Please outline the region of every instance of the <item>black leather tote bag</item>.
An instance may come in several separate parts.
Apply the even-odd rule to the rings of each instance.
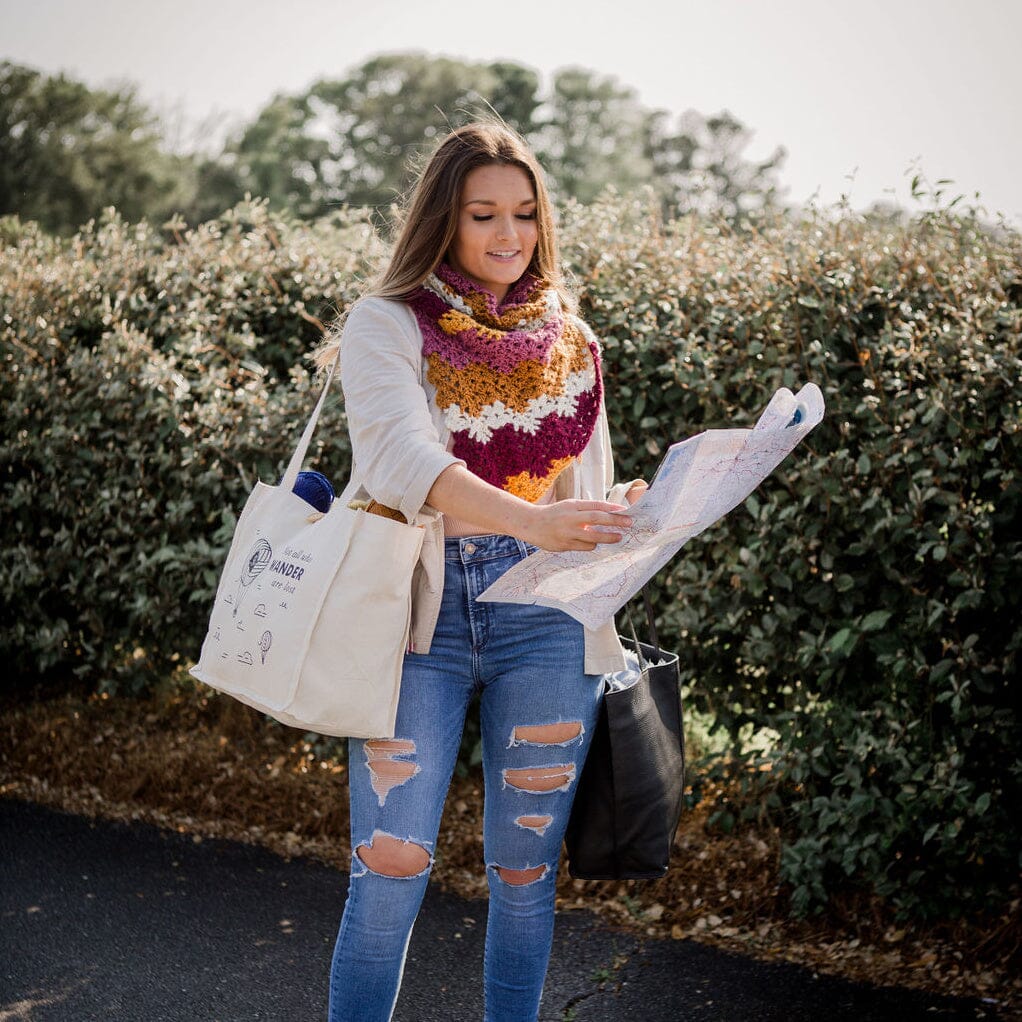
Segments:
[[[609,676],[591,745],[580,775],[565,838],[570,876],[580,879],[656,879],[665,875],[684,800],[684,741],[678,655],[659,646],[648,592],[643,591],[650,642],[639,642],[632,625],[632,639],[621,637],[631,669]]]

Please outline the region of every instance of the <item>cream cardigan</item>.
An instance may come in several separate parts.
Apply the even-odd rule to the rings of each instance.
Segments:
[[[450,464],[465,464],[448,450],[451,435],[435,402],[435,389],[422,375],[422,336],[412,310],[403,302],[370,296],[355,302],[344,325],[340,341],[340,374],[352,452],[352,478],[339,499],[345,502],[367,496],[402,512],[408,522],[424,526],[426,535],[413,581],[410,652],[428,654],[441,603],[444,579],[444,536],[442,515],[424,502],[435,480]],[[554,482],[554,499],[606,499],[620,504],[630,482],[613,485],[613,461],[605,407],[602,402],[595,431],[585,450]],[[623,670],[626,662],[613,619],[596,630],[585,629],[584,673],[603,674]]]

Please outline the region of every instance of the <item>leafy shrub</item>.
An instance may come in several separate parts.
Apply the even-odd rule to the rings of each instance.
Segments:
[[[1009,712],[964,704],[950,714],[951,724],[937,745],[913,706],[905,702],[878,703],[866,710],[840,704],[815,713],[792,715],[781,746],[772,754],[777,774],[770,784],[784,792],[798,835],[782,849],[781,876],[792,884],[792,906],[802,914],[825,903],[829,889],[852,882],[870,887],[904,914],[949,918],[978,907],[994,908],[1018,865],[1018,829],[1015,810],[1020,792],[1018,759],[998,765],[1002,726],[1010,734],[1015,724]]]
[[[183,237],[172,224],[165,232],[126,224],[113,212],[60,246],[30,226],[7,221],[2,259],[3,432],[0,441],[4,511],[3,547],[10,570],[0,582],[0,648],[18,676],[71,669],[93,685],[137,692],[198,648],[236,515],[256,478],[277,479],[311,409],[313,385],[301,360],[321,336],[318,324],[347,303],[377,243],[360,218],[345,218],[302,231],[268,216],[263,205],[247,204]],[[351,460],[338,393],[324,412],[313,446],[327,473],[343,479]]]
[[[604,340],[615,444],[624,477],[650,472],[670,441],[708,427],[751,424],[776,387],[816,381],[829,406],[823,423],[744,506],[686,547],[662,574],[659,605],[663,630],[681,644],[684,678],[734,741],[750,726],[780,732],[763,798],[790,807],[783,871],[801,911],[819,908],[833,887],[857,883],[910,913],[954,913],[1003,894],[1018,879],[1022,761],[1016,687],[1022,627],[1022,525],[1020,521],[1019,434],[1022,404],[1022,247],[1018,233],[986,229],[972,217],[939,208],[907,227],[868,223],[850,215],[759,225],[747,234],[688,220],[660,228],[639,205],[603,204],[573,211],[571,255],[586,286],[586,314]]]
[[[874,891],[908,914],[948,914],[1000,898],[1017,882],[1022,774],[1019,718],[1012,698],[1022,637],[1019,456],[1022,247],[1019,235],[940,208],[906,226],[866,221],[846,211],[732,228],[691,218],[662,225],[643,202],[607,196],[588,207],[569,205],[562,216],[564,253],[582,294],[584,314],[603,341],[609,412],[620,478],[650,474],[670,442],[708,427],[751,424],[777,386],[817,381],[829,404],[825,421],[744,506],[690,544],[658,578],[657,605],[664,638],[682,648],[685,683],[735,744],[749,727],[776,731],[761,806],[781,810],[789,838],[781,865],[798,911],[817,909],[838,886]],[[4,578],[0,585],[0,650],[21,675],[72,669],[89,683],[118,691],[136,691],[197,650],[235,514],[255,478],[278,478],[316,388],[302,362],[329,316],[355,297],[358,277],[378,265],[384,248],[358,216],[346,213],[309,227],[271,216],[254,202],[194,231],[126,225],[113,213],[59,244],[16,220],[0,223],[2,456]],[[350,460],[338,391],[317,434],[319,468],[343,480]]]

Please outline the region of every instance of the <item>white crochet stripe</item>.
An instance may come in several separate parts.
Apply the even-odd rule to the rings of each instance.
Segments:
[[[431,291],[443,300],[453,308],[471,318],[475,318],[475,313],[459,294],[446,284],[435,274],[431,274],[424,282],[422,286]],[[530,319],[523,319],[515,325],[514,330],[532,331],[539,328],[560,311],[560,305],[556,291],[550,289],[544,293],[546,308],[541,316]]]
[[[526,433],[534,434],[547,416],[553,414],[572,416],[576,412],[578,396],[595,388],[596,382],[595,367],[591,360],[586,369],[566,376],[563,392],[557,396],[544,394],[530,400],[524,410],[517,412],[507,408],[502,401],[496,401],[483,407],[478,416],[471,416],[463,412],[458,404],[449,405],[445,412],[445,421],[452,432],[467,432],[472,439],[484,443],[489,442],[495,430],[509,424]]]

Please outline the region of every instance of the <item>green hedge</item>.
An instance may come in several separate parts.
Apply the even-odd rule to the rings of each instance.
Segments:
[[[317,344],[323,323],[354,297],[357,280],[380,249],[365,223],[354,216],[303,230],[267,218],[263,206],[252,203],[188,234],[125,224],[113,213],[60,246],[30,226],[8,221],[1,265],[3,346],[3,555],[16,568],[0,580],[0,650],[19,675],[71,670],[93,684],[116,691],[139,691],[197,652],[236,514],[255,479],[276,479],[310,411],[314,387],[302,356]],[[350,457],[339,391],[322,417],[313,452],[343,475]]]
[[[617,402],[614,437],[625,475],[649,469],[670,440],[708,426],[749,425],[777,386],[818,381],[828,404],[826,420],[739,511],[687,547],[664,573],[660,604],[665,631],[681,643],[686,679],[736,740],[745,725],[776,729],[779,743],[759,766],[769,769],[769,806],[786,807],[794,839],[786,848],[782,869],[801,911],[825,902],[829,890],[852,879],[883,894],[905,911],[948,915],[996,898],[1019,876],[1022,762],[1016,686],[1022,626],[1022,558],[1019,463],[1022,398],[1022,244],[1017,234],[993,232],[948,211],[935,211],[907,228],[823,218],[739,234],[688,221],[658,232],[635,208],[626,230],[619,206],[578,211],[571,237],[616,239],[598,251],[588,243],[576,259],[587,288],[589,318],[608,346],[608,391]]]
[[[1019,871],[1020,728],[1012,697],[1022,633],[1019,458],[1022,241],[940,209],[904,226],[864,221],[846,211],[732,230],[694,218],[661,225],[642,202],[611,197],[563,211],[564,254],[583,295],[583,311],[604,343],[608,401],[620,477],[651,473],[669,442],[707,427],[751,424],[776,386],[819,382],[829,406],[824,422],[746,505],[689,545],[659,578],[657,600],[663,632],[680,647],[693,702],[711,711],[738,751],[749,727],[776,734],[750,807],[779,813],[789,836],[782,867],[799,911],[820,907],[838,887],[874,891],[905,912],[947,915],[1005,896]],[[260,203],[247,203],[193,232],[122,223],[113,212],[66,243],[12,220],[0,223],[3,551],[8,570],[0,584],[0,652],[22,677],[73,671],[87,683],[120,692],[139,691],[197,652],[234,516],[254,478],[277,479],[316,389],[303,360],[334,313],[354,298],[359,279],[383,258],[383,246],[360,216],[345,212],[311,227],[269,216]],[[317,434],[318,467],[343,482],[350,459],[338,391]],[[736,810],[723,805],[718,821],[731,826]]]

